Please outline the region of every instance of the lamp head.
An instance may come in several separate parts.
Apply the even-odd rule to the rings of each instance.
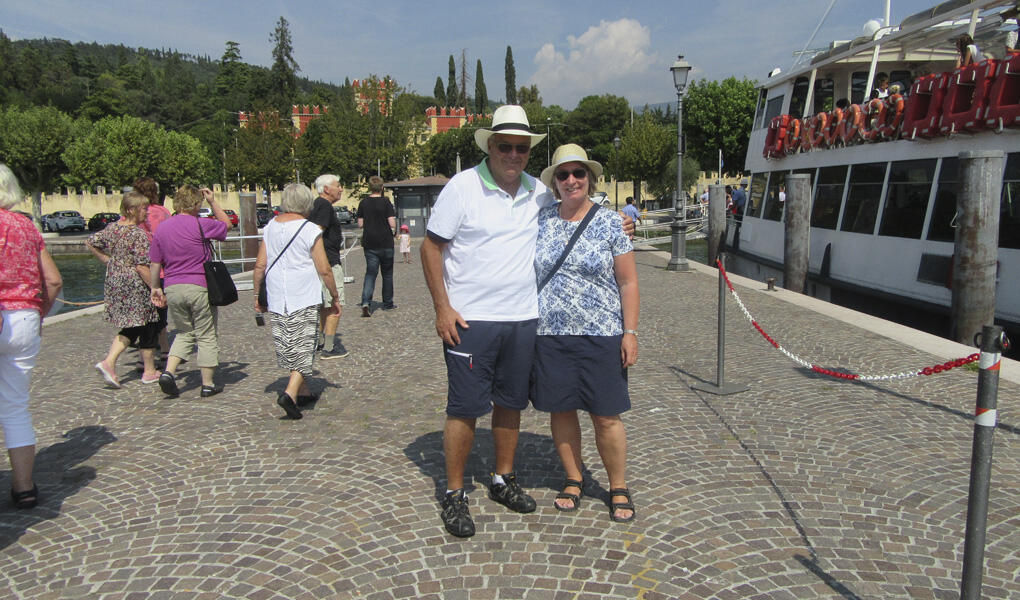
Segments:
[[[669,68],[673,75],[674,83],[678,93],[682,93],[686,86],[688,77],[692,67],[684,58],[683,55],[678,55],[678,60]]]

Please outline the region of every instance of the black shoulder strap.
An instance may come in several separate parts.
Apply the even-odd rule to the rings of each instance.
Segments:
[[[559,269],[575,244],[588,224],[598,211],[600,207],[596,204],[592,203],[592,205],[585,216],[580,222],[578,226],[569,240],[565,248],[555,264],[545,277],[539,284],[537,289],[540,292]]]
[[[264,276],[270,270],[283,255],[300,232],[301,230],[309,221],[306,219],[299,227],[298,229],[292,237],[280,252],[264,273]]]

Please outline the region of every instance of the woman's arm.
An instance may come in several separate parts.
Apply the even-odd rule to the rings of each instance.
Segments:
[[[339,303],[339,296],[334,277],[325,252],[322,238],[320,235],[313,246],[311,254],[313,262],[323,283],[331,293],[333,300],[333,305],[332,310],[334,315],[340,315],[342,309]]]
[[[110,259],[110,256],[93,246],[90,239],[85,241],[85,245],[88,250],[98,259],[104,264],[108,263]]]
[[[253,271],[253,289],[255,290],[254,299],[255,310],[259,312],[265,312],[268,307],[264,307],[259,304],[259,291],[265,274],[267,263],[267,258],[265,242],[263,239],[260,243],[255,264]]]
[[[207,188],[202,188],[201,191],[205,199],[217,220],[223,223],[227,226],[228,232],[232,226],[229,216],[225,213],[216,200],[213,192]]]
[[[151,282],[151,278],[150,267],[148,264],[138,264],[134,267],[136,271],[148,287]]]
[[[623,368],[636,364],[638,353],[637,335],[640,303],[635,257],[632,251],[614,257],[614,273],[620,292],[623,317],[623,327],[625,331],[621,344],[621,357]]]
[[[161,271],[161,263],[153,261],[149,264],[150,275],[149,279],[150,293],[150,299],[154,305],[161,308],[167,306],[167,301],[163,290],[160,286],[160,279],[159,275]]]
[[[62,288],[62,278],[59,270],[48,251],[45,248],[40,251],[39,258],[39,266],[42,282],[42,299],[41,314],[44,316],[48,314],[54,303]]]

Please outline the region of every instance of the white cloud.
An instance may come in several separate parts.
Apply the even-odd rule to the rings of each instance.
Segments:
[[[536,84],[546,104],[562,104],[569,109],[580,98],[591,93],[605,93],[612,83],[624,79],[630,79],[647,71],[649,67],[658,62],[657,53],[648,54],[650,43],[650,30],[635,19],[624,18],[613,22],[602,21],[579,36],[567,36],[567,52],[561,52],[551,43],[544,44],[535,55],[536,72],[528,79],[528,84]]]

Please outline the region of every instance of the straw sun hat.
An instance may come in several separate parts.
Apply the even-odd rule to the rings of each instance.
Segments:
[[[565,144],[557,148],[552,157],[552,164],[542,171],[540,179],[548,188],[553,189],[553,179],[557,168],[563,164],[573,162],[580,162],[586,165],[594,174],[596,178],[600,177],[603,172],[603,168],[601,164],[596,161],[589,160],[587,154],[583,148],[576,144]]]
[[[527,116],[523,108],[517,105],[502,105],[494,112],[492,125],[490,129],[477,129],[474,135],[476,143],[485,153],[489,152],[487,144],[489,138],[494,134],[500,134],[522,136],[527,136],[531,138],[531,148],[536,145],[545,138],[547,134],[538,134],[531,131]]]

